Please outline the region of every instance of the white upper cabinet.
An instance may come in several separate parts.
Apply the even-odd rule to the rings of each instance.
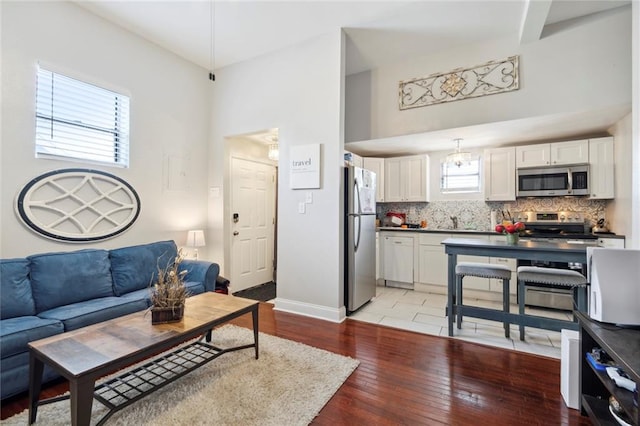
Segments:
[[[578,140],[576,141],[560,142],[556,143],[521,146],[516,147],[516,167],[521,168],[558,165],[577,164],[585,164],[589,162],[589,140]]]
[[[364,157],[363,162],[363,168],[364,168],[373,172],[376,174],[376,202],[384,202],[385,200],[384,193],[385,189],[384,185],[385,179],[384,180],[385,172],[385,160],[382,158]]]
[[[595,199],[614,199],[614,144],[613,137],[603,137],[605,138],[589,139],[590,186],[590,198]]]
[[[517,146],[516,149],[516,167],[519,168],[543,166],[550,165],[550,144],[537,144],[539,145]]]
[[[384,200],[387,202],[428,202],[428,156],[424,155],[390,158],[385,159],[385,189]]]
[[[486,201],[511,201],[516,199],[516,179],[515,175],[516,167],[515,165],[516,151],[515,147],[508,147],[504,148],[484,149],[484,193]]]
[[[568,142],[554,143],[551,144],[551,165],[582,164],[587,164],[589,161],[589,140],[577,140]]]

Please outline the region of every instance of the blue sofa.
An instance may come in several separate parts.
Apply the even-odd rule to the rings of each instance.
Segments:
[[[28,390],[28,375],[29,363],[28,342],[146,309],[150,306],[149,287],[157,275],[158,266],[163,268],[177,256],[177,246],[172,240],[110,250],[88,249],[78,251],[37,254],[24,258],[0,260],[0,398],[4,399]],[[216,290],[216,283],[225,281],[218,280],[219,265],[209,262],[184,259],[180,270],[186,270],[185,283],[191,295]],[[54,372],[45,367],[44,380],[50,380],[56,377]]]

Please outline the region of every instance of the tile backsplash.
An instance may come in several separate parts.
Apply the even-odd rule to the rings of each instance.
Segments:
[[[513,212],[526,211],[575,211],[582,212],[589,227],[595,225],[598,219],[605,217],[605,211],[607,200],[593,200],[585,198],[543,197],[539,198],[525,198],[510,202],[490,202],[469,200],[455,201],[435,201],[427,203],[377,203],[377,217],[383,219],[388,212],[397,212],[406,214],[406,222],[419,224],[422,220],[426,220],[429,228],[441,229],[452,227],[451,216],[456,216],[458,220],[458,229],[490,230],[490,224],[491,210],[496,210],[498,214],[498,221],[502,220],[501,214],[502,210]]]

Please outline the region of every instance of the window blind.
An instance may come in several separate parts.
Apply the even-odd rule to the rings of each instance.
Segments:
[[[476,157],[468,163],[464,164],[459,167],[454,164],[443,162],[441,164],[441,184],[440,188],[442,193],[466,192],[480,192],[480,158]]]
[[[112,91],[62,75],[39,67],[37,75],[36,104],[36,158],[64,158],[127,167],[129,163],[129,97]]]

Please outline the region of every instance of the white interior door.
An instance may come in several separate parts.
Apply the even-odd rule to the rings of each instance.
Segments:
[[[275,166],[237,158],[233,158],[231,173],[231,211],[232,217],[231,230],[232,234],[231,269],[231,291],[234,292],[268,282],[273,280],[275,235],[275,194],[276,186],[275,182],[276,170]]]

